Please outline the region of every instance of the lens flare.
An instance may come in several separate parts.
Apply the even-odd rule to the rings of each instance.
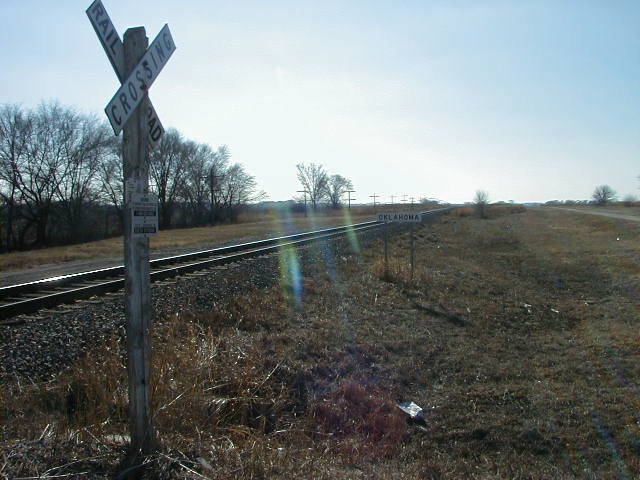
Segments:
[[[302,308],[303,285],[300,264],[295,247],[285,244],[280,246],[280,252],[279,256],[281,284],[285,296],[294,307],[298,310]]]
[[[595,411],[592,414],[592,421],[597,431],[611,453],[613,459],[617,465],[622,478],[626,479],[630,478],[628,470],[613,436],[599,415]]]
[[[303,287],[302,276],[299,258],[295,247],[289,244],[281,244],[279,247],[279,258],[280,280],[284,295],[288,300],[292,307],[299,310],[302,306]],[[297,233],[297,229],[294,216],[289,208],[284,210],[273,211],[272,220],[277,227],[281,235],[289,235]]]
[[[357,237],[353,229],[354,228],[348,228],[346,232],[347,238],[352,250],[355,254],[360,255],[361,250],[359,242]],[[343,216],[345,225],[350,225],[353,223],[350,210],[348,209],[343,209]]]

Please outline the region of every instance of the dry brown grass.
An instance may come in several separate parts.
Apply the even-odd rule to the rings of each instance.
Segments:
[[[491,218],[518,213],[522,213],[527,210],[523,205],[517,204],[490,204],[484,206],[482,213],[486,218]],[[451,214],[456,217],[460,217],[483,216],[479,213],[477,205],[469,205],[455,209]]]
[[[305,266],[303,307],[295,306],[286,287],[249,292],[206,312],[192,312],[159,322],[154,333],[155,409],[162,450],[148,460],[147,475],[162,478],[543,478],[640,478],[640,344],[638,333],[640,321],[640,229],[636,224],[541,209],[490,218],[451,217],[433,226],[416,229],[416,277],[408,279],[408,234],[394,236],[389,248],[393,258],[389,278],[381,279],[382,245],[378,240],[359,258],[344,254],[338,256],[337,274],[331,276],[321,260]],[[85,471],[98,478],[113,475],[124,452],[126,394],[121,338],[115,339],[49,384],[5,386],[11,402],[5,401],[1,466],[6,476],[63,475]],[[412,399],[426,410],[426,427],[406,424],[393,404]]]

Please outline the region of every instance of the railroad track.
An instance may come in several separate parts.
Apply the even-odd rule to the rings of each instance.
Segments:
[[[0,288],[0,323],[10,323],[12,317],[103,294],[124,288],[125,282],[124,278],[125,270],[124,266],[113,267],[47,278],[31,282],[8,286]],[[290,246],[297,246],[346,234],[348,231],[360,232],[381,227],[383,223],[375,221],[361,223],[273,238],[163,258],[150,261],[150,275],[152,283],[176,276],[272,253]],[[423,212],[423,222],[436,218],[450,210],[450,207]]]

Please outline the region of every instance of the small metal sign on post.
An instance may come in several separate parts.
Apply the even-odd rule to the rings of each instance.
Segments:
[[[384,222],[384,247],[385,269],[385,278],[388,278],[388,223],[394,222],[401,223],[411,223],[411,278],[413,279],[414,244],[413,243],[413,223],[420,223],[422,220],[422,216],[420,213],[416,213],[412,212],[377,213],[377,221]]]
[[[150,150],[162,137],[164,130],[148,98],[148,90],[176,48],[167,25],[164,26],[149,48],[144,27],[131,28],[126,31],[122,42],[101,1],[96,0],[85,10],[121,84],[120,88],[104,110],[116,135],[123,130],[123,165],[125,184],[125,204],[124,241],[126,312],[127,316],[127,363],[129,400],[130,454],[132,462],[138,462],[140,456],[152,452],[156,446],[156,436],[151,409],[151,309],[149,263],[149,237],[158,233],[158,219],[157,198],[148,192],[148,167]]]
[[[158,234],[158,203],[157,196],[152,194],[145,194],[133,193],[131,200],[131,207],[132,235],[135,237],[141,236],[145,237],[150,236],[154,236]]]

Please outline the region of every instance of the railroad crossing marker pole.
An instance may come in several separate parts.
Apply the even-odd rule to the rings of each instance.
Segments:
[[[133,208],[125,208],[124,244],[125,248],[127,335],[127,364],[129,387],[129,417],[131,441],[130,455],[134,458],[152,452],[156,446],[156,437],[151,410],[151,315],[149,261],[149,240],[146,236],[134,235],[133,226]],[[148,108],[148,96],[145,92],[142,102],[124,128],[123,139],[123,153],[124,175],[128,182],[129,196],[127,203],[131,202],[133,194],[148,194],[148,166],[149,148],[145,129],[145,113]],[[124,46],[126,71],[131,73],[147,49],[148,43],[144,27],[130,28],[124,33]]]
[[[149,261],[149,236],[158,233],[157,199],[148,193],[148,174],[149,152],[153,143],[159,141],[164,131],[149,101],[148,90],[176,48],[168,26],[164,26],[149,47],[144,27],[129,28],[124,35],[124,42],[120,42],[119,37],[100,0],[95,0],[86,12],[122,84],[104,110],[116,135],[123,130],[123,167],[125,182],[124,238],[125,276],[125,303],[127,319],[127,360],[129,407],[130,445],[129,460],[134,466],[140,463],[140,457],[152,452],[158,446],[151,410],[151,311]]]

